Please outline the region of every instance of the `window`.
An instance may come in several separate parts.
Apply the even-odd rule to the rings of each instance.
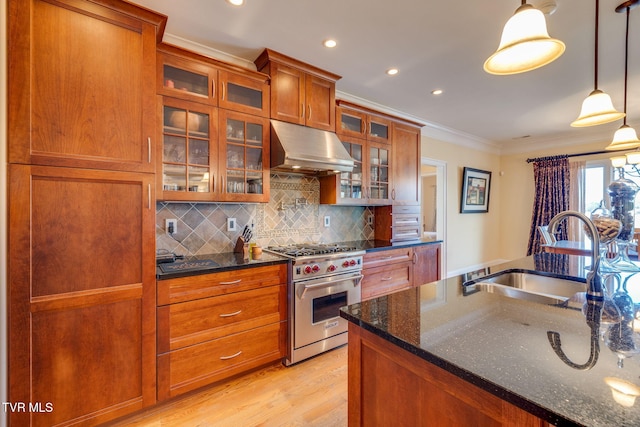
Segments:
[[[604,204],[607,209],[611,209],[610,200],[607,189],[611,181],[618,179],[619,175],[614,168],[612,168],[608,159],[587,162],[585,174],[584,197],[585,214],[588,216],[593,210],[597,208],[602,200],[604,200]],[[635,170],[632,166],[628,165],[625,168],[625,178],[631,180],[640,187],[640,173]],[[635,228],[640,228],[640,203],[636,195],[635,212],[635,219],[634,224]]]

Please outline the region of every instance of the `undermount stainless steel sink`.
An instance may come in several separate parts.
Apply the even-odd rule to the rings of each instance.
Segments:
[[[586,283],[577,278],[573,280],[564,278],[559,278],[537,274],[530,272],[522,272],[506,271],[499,274],[470,281],[463,284],[464,296],[480,291],[500,294],[510,297],[550,305],[557,305],[581,307],[583,302],[586,289]]]

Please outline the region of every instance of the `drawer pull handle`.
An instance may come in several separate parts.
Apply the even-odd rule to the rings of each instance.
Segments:
[[[384,277],[386,278],[381,278],[382,281],[387,281],[392,280],[392,277]]]
[[[238,351],[237,353],[229,356],[222,356],[221,355],[220,360],[228,360],[236,357],[242,354],[242,351]]]
[[[224,317],[222,318],[228,317],[232,317],[237,315],[241,313],[242,311],[243,310],[239,310],[233,313],[224,314],[220,314],[219,317]]]
[[[221,285],[226,285],[239,283],[243,280],[241,279],[237,279],[237,280],[226,282],[220,282]]]

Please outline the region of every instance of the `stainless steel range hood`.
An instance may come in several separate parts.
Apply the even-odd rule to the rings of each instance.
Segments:
[[[335,133],[271,119],[271,170],[275,172],[304,173],[319,175],[328,175],[343,172],[352,172],[355,163]]]

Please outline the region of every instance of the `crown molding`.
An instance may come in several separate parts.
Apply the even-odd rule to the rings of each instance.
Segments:
[[[256,72],[256,67],[254,63],[243,58],[238,57],[199,43],[191,41],[175,35],[167,33],[164,33],[163,42],[177,46],[197,53],[202,55],[248,69]]]

